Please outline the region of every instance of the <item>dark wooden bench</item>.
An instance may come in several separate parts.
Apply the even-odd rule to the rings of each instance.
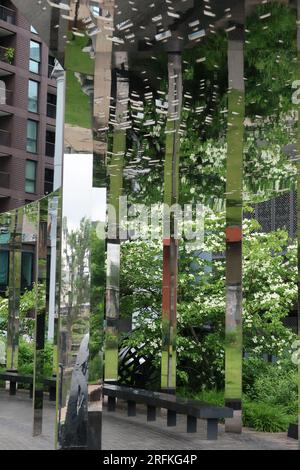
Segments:
[[[44,379],[44,386],[48,389],[49,395],[49,400],[51,401],[55,401],[56,399],[56,384],[57,382],[56,377],[50,377]]]
[[[33,378],[31,375],[19,374],[20,373],[5,371],[7,372],[0,372],[0,380],[9,381],[10,383],[9,394],[12,395],[16,395],[17,387],[17,383],[28,384],[31,386],[30,389],[30,394],[32,394],[32,390]]]
[[[187,433],[195,433],[197,430],[197,419],[205,419],[207,422],[207,439],[214,440],[218,438],[218,420],[233,417],[233,409],[226,407],[222,407],[184,398],[177,396],[164,393],[135,389],[117,385],[105,384],[103,388],[103,394],[108,397],[108,411],[113,412],[116,408],[116,400],[121,399],[127,401],[127,412],[129,417],[136,416],[136,403],[147,405],[147,421],[155,421],[156,417],[156,408],[162,408],[167,409],[167,426],[176,426],[176,421],[177,413],[187,415]]]
[[[33,395],[33,376],[31,375],[21,374],[17,372],[12,372],[6,371],[4,372],[0,372],[0,380],[8,381],[10,382],[9,395],[16,395],[17,387],[17,383],[26,384],[30,384],[30,399]],[[44,378],[44,385],[48,388],[49,394],[49,398],[51,401],[55,401],[56,393],[56,378],[55,377],[51,378]]]

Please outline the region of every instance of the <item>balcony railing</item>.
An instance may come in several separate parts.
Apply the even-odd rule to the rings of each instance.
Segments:
[[[0,85],[0,105],[9,105],[11,106],[13,102],[13,94],[12,90],[9,90],[3,87],[1,87],[1,82]]]
[[[11,133],[8,131],[1,129],[0,130],[0,145],[9,146],[10,146],[11,142]]]
[[[0,47],[0,61],[6,62],[7,63],[11,65],[14,63],[15,48],[8,48],[1,46]]]
[[[9,189],[10,184],[10,177],[9,173],[0,171],[0,187],[4,188]]]
[[[16,24],[16,11],[8,8],[4,6],[0,5],[0,19],[7,22],[11,24]]]
[[[46,156],[50,157],[54,157],[55,153],[55,143],[50,142],[46,142]]]
[[[56,105],[55,105],[51,103],[47,103],[47,117],[54,119],[56,118]]]

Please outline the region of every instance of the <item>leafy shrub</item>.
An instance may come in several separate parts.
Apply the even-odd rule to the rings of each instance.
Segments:
[[[249,427],[253,428],[258,431],[265,432],[276,432],[287,431],[289,424],[293,419],[293,418],[289,416],[284,408],[279,406],[275,406],[271,404],[262,402],[252,402],[244,401],[243,406],[243,425]]]
[[[280,369],[277,365],[270,366],[270,364],[266,373],[261,375],[255,380],[251,394],[252,399],[273,405],[280,405],[284,409],[286,414],[296,414],[298,407],[298,379],[296,370]]]
[[[51,377],[53,373],[53,353],[54,355],[53,348],[53,344],[49,343],[51,342],[47,342],[45,343],[44,356],[44,373],[46,377]]]
[[[3,333],[7,331],[7,327],[8,311],[8,298],[3,298],[5,297],[0,296],[0,333],[3,332]]]
[[[247,396],[243,401],[243,425],[255,429],[256,431],[267,432],[276,432],[287,431],[289,424],[297,419],[296,414],[294,415],[289,414],[284,406],[260,401],[250,401]],[[189,389],[181,388],[178,393],[182,396],[195,399],[219,406],[224,406],[224,392],[216,390],[204,390],[193,394]]]
[[[211,390],[203,390],[195,395],[194,398],[200,401],[219,406],[224,406],[224,393],[223,391]]]
[[[13,63],[15,55],[15,49],[10,47],[11,48],[7,48],[5,52],[5,57],[8,63],[11,64]]]
[[[251,396],[254,384],[256,380],[267,372],[269,365],[265,360],[255,357],[251,357],[243,360],[243,391],[247,394]]]
[[[103,365],[102,360],[102,356],[98,355],[92,358],[89,362],[89,383],[98,383],[99,380],[101,376]]]
[[[20,373],[32,375],[34,370],[34,343],[29,343],[21,339],[20,338],[19,349],[19,363],[18,368]],[[44,352],[44,374],[49,377],[52,376],[53,370],[53,347],[50,343],[46,342]]]
[[[190,388],[186,388],[182,387],[182,388],[178,389],[177,394],[183,397],[190,398],[212,404],[220,406],[224,406],[224,391],[214,390],[216,389],[208,390],[202,390],[198,392],[193,392]]]
[[[33,288],[30,290],[26,290],[20,297],[20,335],[26,335],[33,339],[34,333],[34,327],[35,323],[34,316],[34,312],[37,304],[39,309],[43,309],[45,300],[43,288],[40,287],[34,284]],[[8,328],[8,312],[9,308],[7,295],[4,297],[0,295],[0,331],[6,332]],[[37,291],[38,293],[38,299],[37,296]]]
[[[21,339],[20,338],[19,347],[19,359],[18,368],[21,373],[26,374],[31,374],[33,373],[34,363],[34,348],[32,343],[29,343]]]

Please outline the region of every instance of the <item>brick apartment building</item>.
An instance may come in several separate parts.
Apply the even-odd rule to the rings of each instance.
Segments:
[[[20,13],[15,8],[10,0],[0,0],[0,213],[38,199],[52,190],[54,161],[55,136],[56,96],[56,81],[51,78],[54,62],[54,58],[50,56],[48,48],[36,32]]]

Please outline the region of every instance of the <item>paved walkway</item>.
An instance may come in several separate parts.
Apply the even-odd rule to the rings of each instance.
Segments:
[[[108,450],[200,450],[297,450],[297,441],[287,438],[285,433],[270,434],[266,433],[259,433],[245,429],[242,435],[235,435],[224,432],[224,427],[220,425],[220,438],[216,441],[207,441],[205,437],[205,425],[204,421],[199,421],[199,431],[195,434],[186,434],[185,429],[185,417],[179,416],[178,423],[175,428],[167,428],[165,415],[159,417],[155,423],[146,424],[145,414],[139,412],[136,418],[128,418],[124,409],[120,409],[115,413],[108,413],[104,410],[103,419],[103,449]],[[40,450],[53,449],[53,434],[55,418],[55,407],[53,403],[46,401],[44,413],[44,432],[43,436],[36,438],[31,437],[32,409],[32,404],[27,395],[19,391],[16,397],[9,397],[7,392],[0,391],[0,450],[9,449],[14,450],[21,449],[30,450],[28,449]]]
[[[31,450],[29,449],[39,450],[54,449],[54,441],[55,405],[53,402],[46,402],[43,418],[44,418],[44,428],[46,431],[43,436],[36,438],[32,438],[32,402],[28,397],[29,393],[18,392],[16,396],[10,397],[7,392],[0,390],[0,450]]]

